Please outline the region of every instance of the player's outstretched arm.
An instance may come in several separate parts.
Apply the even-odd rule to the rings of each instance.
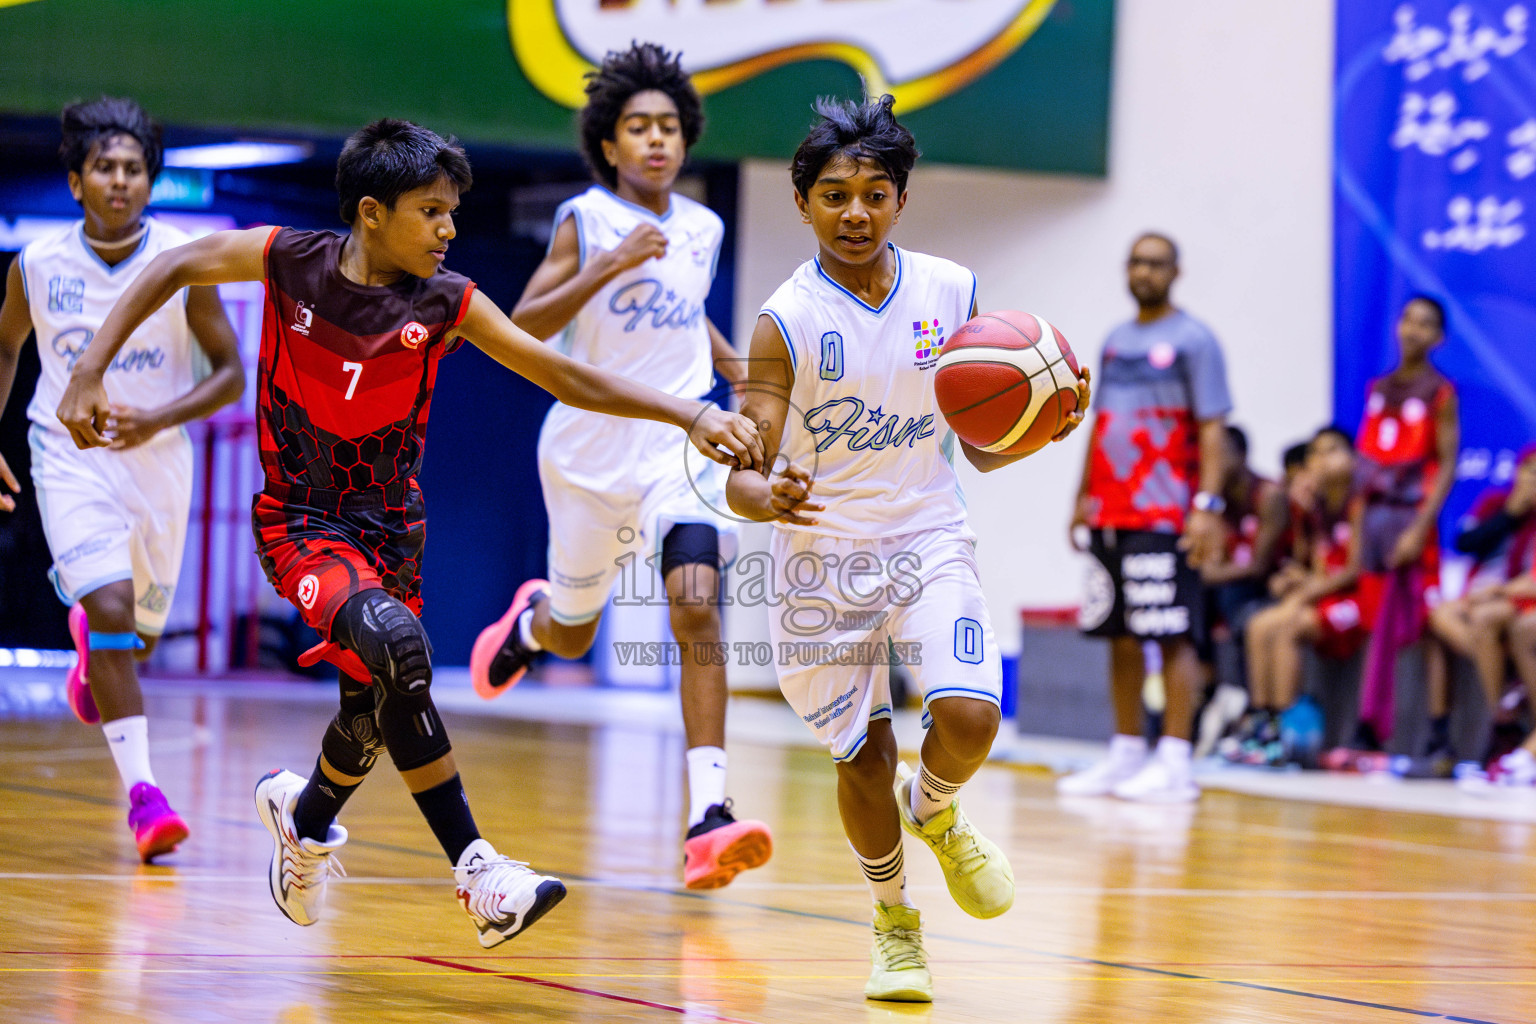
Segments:
[[[134,330],[183,287],[265,279],[265,249],[274,229],[270,227],[215,233],[161,253],[123,293],[75,365],[58,409],[58,416],[80,449],[109,445],[110,439],[104,435],[111,412],[102,380],[105,371]]]
[[[624,417],[651,419],[676,425],[687,433],[691,442],[707,457],[729,466],[754,467],[762,464],[762,446],[756,426],[742,416],[721,410],[712,404],[678,398],[570,358],[545,345],[515,325],[478,289],[457,332],[498,362],[546,390],[562,402],[577,408]]]
[[[576,214],[564,218],[557,228],[549,252],[531,277],[510,317],[516,325],[536,338],[550,338],[565,328],[596,293],[617,275],[648,260],[665,254],[667,242],[664,233],[651,224],[640,224],[613,250],[593,249],[586,263],[582,264]]]
[[[19,256],[12,262],[7,274],[5,295],[0,310],[0,414],[5,409],[12,386],[18,358],[21,348],[32,329],[28,304],[25,296],[21,260]],[[13,511],[16,505],[12,494],[19,493],[20,485],[4,458],[0,455],[0,481],[9,492],[0,491],[0,511]]]
[[[237,337],[229,321],[215,286],[194,286],[188,290],[186,313],[189,326],[210,364],[210,374],[185,394],[158,408],[144,409],[113,405],[108,427],[113,439],[110,447],[116,450],[134,447],[147,441],[158,432],[192,420],[204,418],[239,398],[245,386],[245,375],[239,353]]]
[[[726,490],[728,504],[735,513],[754,522],[778,520],[810,527],[818,522],[804,513],[822,511],[825,506],[808,501],[814,483],[809,473],[798,465],[788,464],[775,470],[789,409],[789,398],[793,381],[793,370],[786,344],[772,316],[760,315],[752,337],[748,372],[741,388],[743,414],[756,424],[764,441],[765,463],[753,469],[735,469],[730,473]]]

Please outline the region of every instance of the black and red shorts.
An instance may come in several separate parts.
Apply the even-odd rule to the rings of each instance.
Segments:
[[[426,527],[424,501],[420,488],[414,481],[356,493],[269,484],[253,501],[253,527],[257,551],[264,572],[276,591],[298,608],[304,621],[329,641],[333,617],[350,598],[365,590],[380,588],[421,614],[420,572]]]

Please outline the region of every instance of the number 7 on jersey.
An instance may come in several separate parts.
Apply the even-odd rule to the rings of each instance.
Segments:
[[[363,367],[360,362],[353,362],[347,361],[342,364],[343,371],[352,374],[352,376],[344,396],[344,400],[350,400],[355,392]]]

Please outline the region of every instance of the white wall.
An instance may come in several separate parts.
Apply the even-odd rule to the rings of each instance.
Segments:
[[[1134,312],[1124,286],[1124,260],[1133,237],[1145,228],[1167,232],[1181,244],[1183,266],[1174,301],[1210,325],[1225,344],[1236,408],[1233,420],[1249,429],[1257,466],[1275,469],[1282,446],[1323,423],[1331,409],[1331,123],[1334,4],[1329,0],[1294,0],[1288,4],[1212,3],[1208,0],[1119,0],[1117,18],[1109,177],[1105,181],[919,164],[895,239],[901,246],[953,258],[978,272],[980,308],[1019,308],[1039,313],[1060,328],[1083,360],[1096,368],[1105,333]],[[1075,605],[1082,568],[1066,543],[1066,525],[1083,458],[1084,432],[1017,465],[985,477],[964,466],[962,478],[981,548],[984,582],[1004,653],[1017,651],[1019,607]],[[736,340],[744,346],[762,302],[816,246],[794,211],[784,164],[757,162],[744,168],[738,247]],[[764,639],[766,615],[732,609],[728,624],[732,639]],[[733,685],[771,685],[773,677],[732,665]]]

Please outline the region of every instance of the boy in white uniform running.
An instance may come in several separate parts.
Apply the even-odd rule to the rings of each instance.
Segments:
[[[790,167],[798,206],[820,247],[764,305],[751,344],[752,383],[742,413],[759,424],[774,474],[731,471],[728,488],[731,508],[744,517],[775,522],[771,553],[781,606],[769,612],[783,695],[833,754],[842,821],[874,896],[874,941],[867,999],[931,1002],[932,983],[921,941],[919,913],[906,897],[902,829],[934,849],[956,902],[973,917],[994,918],[1013,905],[1014,884],[1007,858],[966,820],[954,795],[986,759],[1000,720],[1001,669],[952,460],[956,440],[937,408],[930,375],[945,336],[975,314],[975,276],[945,259],[899,249],[886,241],[907,198],[904,186],[918,152],[912,136],[893,116],[891,96],[867,103],[818,101],[820,120],[800,146]],[[907,663],[922,689],[926,732],[917,776],[898,763],[888,676],[892,655]],[[981,452],[960,441],[967,459],[984,473],[1020,458]],[[1086,377],[1079,385],[1081,407],[1089,394]]]
[[[114,408],[108,450],[79,451],[55,414],[71,370],[117,299],[158,253],[186,242],[189,236],[143,215],[161,160],[160,129],[132,100],[105,97],[63,110],[61,154],[72,193],[83,209],[83,220],[29,243],[10,267],[0,319],[0,411],[9,396],[20,347],[36,331],[42,372],[29,408],[32,475],[53,564],[49,575],[66,606],[79,660],[66,682],[69,703],[83,723],[100,723],[130,799],[129,821],[143,862],[174,849],[189,831],[158,788],[149,764],[147,726],[134,659],[147,657],[165,626],[183,554],[192,483],[192,444],[179,424],[208,415],[239,397],[245,384],[236,339],[214,287],[188,288],[137,330],[104,379]],[[193,340],[207,357],[212,372],[200,382],[193,377]],[[20,486],[1,459],[0,476],[13,492]],[[13,510],[14,499],[0,493],[0,509]]]
[[[725,792],[724,729],[728,691],[724,664],[699,653],[720,650],[721,624],[716,599],[721,570],[735,557],[736,524],[715,511],[724,507],[724,468],[686,455],[667,425],[615,419],[556,404],[546,419],[539,441],[539,465],[550,529],[550,580],[529,580],[519,588],[506,615],[482,632],[471,653],[471,674],[478,693],[491,700],[517,681],[540,650],[575,659],[591,648],[609,592],[622,571],[631,582],[658,564],[665,583],[673,633],[683,652],[680,689],[686,740],[690,807],[684,853],[686,887],[703,890],[727,885],[741,870],[762,866],[771,856],[771,834],[763,822],[735,819]],[[744,374],[740,360],[704,312],[723,237],[723,223],[713,211],[671,190],[689,150],[703,130],[702,102],[675,55],[653,44],[636,44],[623,53],[610,53],[589,81],[579,127],[584,154],[599,183],[560,206],[549,252],[530,280],[511,318],[536,338],[554,338],[566,355],[681,397],[697,398],[710,391],[715,366],[733,383]]]

